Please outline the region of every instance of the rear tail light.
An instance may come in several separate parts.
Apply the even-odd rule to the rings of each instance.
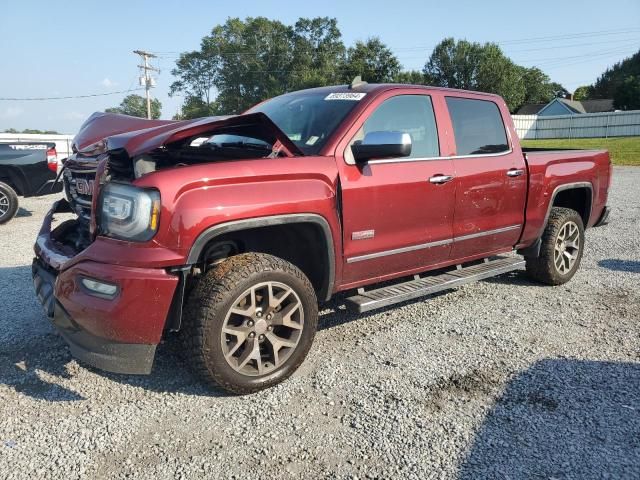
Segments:
[[[46,154],[47,156],[47,161],[49,170],[50,170],[57,173],[58,164],[57,157],[57,152],[55,148],[55,147],[48,149]]]

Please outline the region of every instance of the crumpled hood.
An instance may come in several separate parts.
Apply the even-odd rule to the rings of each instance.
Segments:
[[[259,112],[233,116],[206,117],[197,119],[180,121],[162,120],[150,120],[118,114],[95,112],[83,124],[73,140],[73,145],[76,151],[81,151],[99,142],[106,142],[106,150],[124,149],[130,157],[145,153],[165,145],[201,134],[209,134],[219,128],[238,126],[246,127],[273,145],[279,144],[280,148],[287,154],[291,156],[303,155],[302,151],[263,113]]]

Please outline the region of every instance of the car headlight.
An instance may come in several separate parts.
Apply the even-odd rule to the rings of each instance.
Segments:
[[[131,241],[148,241],[154,236],[158,228],[160,212],[160,195],[158,191],[149,189],[142,189],[132,185],[115,183],[107,183],[102,190],[101,195],[99,223],[101,234],[108,236]]]

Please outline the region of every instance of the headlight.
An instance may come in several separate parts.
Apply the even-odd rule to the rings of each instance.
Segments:
[[[127,184],[107,183],[101,192],[100,215],[99,221],[101,234],[112,237],[133,241],[149,241],[155,234],[159,225],[160,205],[160,194],[155,190],[143,189]]]

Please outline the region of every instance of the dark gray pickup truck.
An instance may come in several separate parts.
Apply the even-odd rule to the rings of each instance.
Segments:
[[[59,192],[63,189],[61,182],[55,183],[58,165],[55,144],[48,142],[21,142],[1,141],[0,146],[0,224],[6,223],[14,217],[18,209],[18,195],[27,197]]]

